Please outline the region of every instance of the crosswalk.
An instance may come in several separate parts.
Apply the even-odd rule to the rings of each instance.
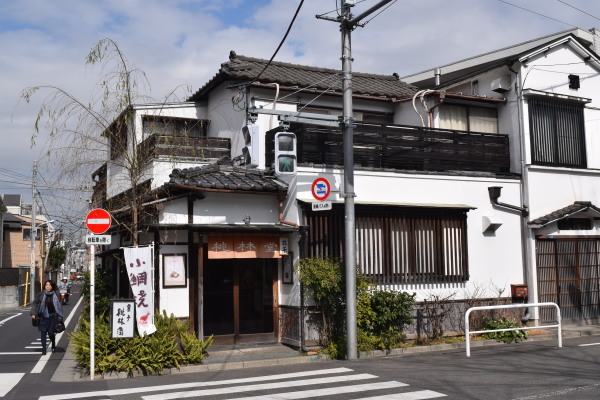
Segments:
[[[100,396],[104,399],[124,396],[146,400],[161,400],[190,398],[201,399],[225,398],[239,400],[269,399],[278,400],[320,398],[328,398],[338,395],[351,395],[354,400],[423,400],[446,397],[445,394],[429,390],[411,390],[409,384],[393,380],[384,380],[375,375],[367,373],[356,373],[350,368],[331,368],[323,369],[243,378],[142,387],[41,396],[38,400],[58,400],[96,398]]]

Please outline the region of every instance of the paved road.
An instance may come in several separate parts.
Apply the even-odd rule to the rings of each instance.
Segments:
[[[467,359],[464,349],[422,353],[401,357],[378,357],[352,361],[324,361],[305,364],[268,366],[264,367],[124,379],[101,379],[93,381],[58,382],[52,379],[67,346],[67,337],[63,335],[58,342],[58,352],[42,356],[37,330],[30,326],[28,309],[20,309],[0,312],[0,400],[101,399],[126,400],[154,400],[187,398],[208,399],[300,399],[304,398],[410,400],[443,398],[448,399],[496,399],[500,400],[577,399],[600,399],[600,335],[563,339],[563,348],[558,348],[556,338],[540,341],[531,341],[519,344],[476,347],[471,349],[471,357]],[[67,330],[73,330],[80,306],[76,307],[79,295],[75,292],[70,305],[65,307],[68,318]]]
[[[56,368],[64,353],[67,346],[67,336],[63,333],[57,335],[57,351],[53,354],[49,351],[46,356],[41,356],[41,339],[37,328],[32,326],[28,307],[18,307],[20,308],[0,311],[0,399],[4,396],[28,374],[37,375],[44,373],[49,374]],[[74,285],[69,303],[63,306],[63,310],[67,324],[67,330],[72,330],[76,323],[75,310],[80,297],[78,285]],[[51,345],[49,339],[47,345]]]
[[[564,348],[558,348],[556,340],[528,342],[520,344],[472,348],[471,358],[466,358],[464,350],[454,350],[401,357],[382,357],[351,361],[331,361],[297,365],[231,370],[127,379],[110,379],[64,383],[50,382],[51,373],[32,374],[27,373],[16,387],[6,395],[5,399],[72,399],[155,400],[188,398],[217,400],[226,399],[302,399],[307,398],[409,400],[442,398],[447,399],[496,399],[500,400],[579,399],[600,399],[600,336],[564,339]]]

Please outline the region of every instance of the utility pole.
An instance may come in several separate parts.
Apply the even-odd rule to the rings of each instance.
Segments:
[[[350,11],[355,2],[351,0],[342,0],[341,13],[337,20],[317,15],[318,18],[339,22],[342,36],[343,122],[342,120],[343,136],[344,166],[344,190],[345,224],[344,259],[345,266],[347,318],[346,322],[347,334],[347,360],[357,359],[356,285],[356,249],[355,226],[354,184],[353,137],[353,126],[352,77],[351,32],[359,25],[361,20],[393,0],[383,0],[355,18]]]
[[[30,261],[31,265],[30,276],[30,302],[33,303],[35,295],[35,277],[36,273],[35,268],[35,253],[36,231],[36,190],[37,168],[37,161],[34,161],[33,167],[32,184],[31,222],[30,231]]]

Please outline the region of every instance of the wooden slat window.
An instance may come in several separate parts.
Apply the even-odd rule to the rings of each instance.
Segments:
[[[579,103],[537,98],[528,99],[530,126],[531,150],[532,163],[536,165],[576,168],[586,168],[586,157],[584,111],[584,105]]]
[[[469,280],[466,229],[466,210],[459,209],[381,207],[357,205],[355,212],[357,265],[361,273],[369,277],[376,283],[388,284],[401,283],[420,283],[461,282]],[[309,226],[308,257],[343,257],[344,227],[344,208],[336,205],[333,210],[328,212],[305,210],[305,224]]]

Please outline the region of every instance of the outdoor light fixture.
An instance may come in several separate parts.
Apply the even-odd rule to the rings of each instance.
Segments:
[[[525,217],[528,215],[528,209],[526,206],[522,207],[515,206],[504,203],[498,201],[498,199],[501,195],[501,191],[502,187],[496,186],[488,187],[489,196],[492,203],[494,205],[507,208],[521,212],[522,216]]]

